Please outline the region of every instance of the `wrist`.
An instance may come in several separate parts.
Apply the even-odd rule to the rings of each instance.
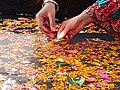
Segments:
[[[42,7],[43,7],[47,4],[49,3],[50,5],[50,3],[55,5],[55,10],[58,11],[59,9],[59,7],[57,3],[53,0],[44,0],[43,5],[42,3]]]
[[[86,12],[87,11],[83,11],[79,16],[78,14],[79,21],[85,26],[89,24],[94,22],[94,19],[89,16]]]
[[[54,8],[55,10],[55,4],[51,3],[47,3],[43,6],[46,7],[50,7],[48,8],[53,9]]]

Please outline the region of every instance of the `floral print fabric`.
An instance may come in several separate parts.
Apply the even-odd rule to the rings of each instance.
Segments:
[[[110,34],[116,37],[120,37],[120,0],[97,0],[93,5],[88,8],[87,8],[86,12],[95,20],[95,24],[96,24],[103,28],[104,29]]]

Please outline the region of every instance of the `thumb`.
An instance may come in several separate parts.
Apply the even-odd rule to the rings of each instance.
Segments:
[[[69,27],[67,25],[62,32],[57,35],[58,39],[60,39],[64,37],[65,37],[69,30]]]
[[[50,28],[52,31],[56,31],[55,26],[55,15],[48,15],[50,24]]]

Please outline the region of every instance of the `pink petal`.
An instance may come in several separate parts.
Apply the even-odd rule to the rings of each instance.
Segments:
[[[10,26],[10,28],[16,28],[16,26]]]
[[[90,58],[92,59],[97,57],[100,53],[101,52],[97,52],[94,54],[90,54]]]
[[[52,49],[56,49],[59,50],[63,48],[60,46],[56,46]]]
[[[60,72],[65,73],[63,72],[67,72],[63,69],[61,69]]]
[[[119,56],[118,58],[115,58],[115,60],[120,60]]]
[[[33,76],[35,73],[36,72],[27,72],[28,75]]]
[[[116,68],[116,70],[120,70],[120,68]]]
[[[31,29],[27,29],[26,32],[31,32]]]
[[[74,54],[78,52],[77,50],[67,50],[68,53],[73,53]]]
[[[62,55],[64,53],[62,52],[57,52],[57,54]]]
[[[37,88],[33,87],[29,90],[39,90]]]
[[[65,57],[66,59],[73,58],[71,56],[66,55]]]
[[[18,90],[16,89],[20,90],[24,88],[24,86],[22,85],[16,84],[11,87],[16,90]]]
[[[100,74],[100,77],[104,79],[108,79],[109,75],[107,74]]]
[[[97,72],[100,73],[108,73],[104,70],[102,70],[98,69]]]
[[[99,52],[94,53],[97,55],[102,54]]]
[[[96,79],[93,77],[89,77],[91,82],[95,81]]]
[[[79,48],[79,50],[85,50],[83,48]]]
[[[17,55],[21,53],[16,51],[13,53]]]
[[[96,83],[98,84],[95,84],[96,87],[101,88],[102,86],[103,85]]]
[[[97,55],[95,54],[90,54],[90,58],[92,59],[97,57]]]
[[[27,18],[23,18],[21,17],[17,19],[21,20],[26,21],[29,19]]]
[[[90,76],[86,78],[86,81],[89,82],[93,82],[97,79],[92,76]]]

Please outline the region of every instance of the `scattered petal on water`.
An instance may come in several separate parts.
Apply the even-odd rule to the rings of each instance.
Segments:
[[[100,77],[104,79],[108,79],[109,75],[107,74],[100,74]]]
[[[100,84],[95,84],[96,87],[101,88],[103,86]]]
[[[102,73],[108,73],[104,70],[99,70],[101,69],[97,70],[97,72]]]
[[[97,55],[95,54],[90,54],[90,58],[93,59],[97,57]]]
[[[91,76],[92,77],[87,77],[86,80],[88,82],[93,82],[97,79],[95,78]]]
[[[35,87],[32,87],[31,90],[39,90]]]
[[[65,58],[68,59],[73,58],[70,56],[66,55]]]
[[[0,20],[0,90],[47,90],[51,89],[52,90],[56,90],[56,88],[59,90],[64,89],[62,90],[67,90],[68,88],[71,90],[77,90],[79,89],[84,90],[89,89],[91,90],[104,89],[104,90],[108,88],[112,90],[119,87],[120,65],[119,51],[120,45],[119,39],[116,38],[112,41],[102,40],[98,38],[89,38],[83,41],[77,42],[73,44],[70,44],[67,40],[63,39],[50,39],[45,35],[43,34],[37,25],[37,23],[35,19],[25,18],[18,18],[18,20],[13,19],[8,19]],[[103,30],[94,26],[95,25],[91,24],[89,25],[83,29],[82,33],[107,33]],[[71,85],[69,87],[67,81],[70,81]],[[61,26],[58,23],[57,27]],[[92,30],[93,27],[96,31]],[[71,78],[67,78],[68,75]]]
[[[78,52],[77,50],[67,50],[68,53],[73,53],[74,54]]]

